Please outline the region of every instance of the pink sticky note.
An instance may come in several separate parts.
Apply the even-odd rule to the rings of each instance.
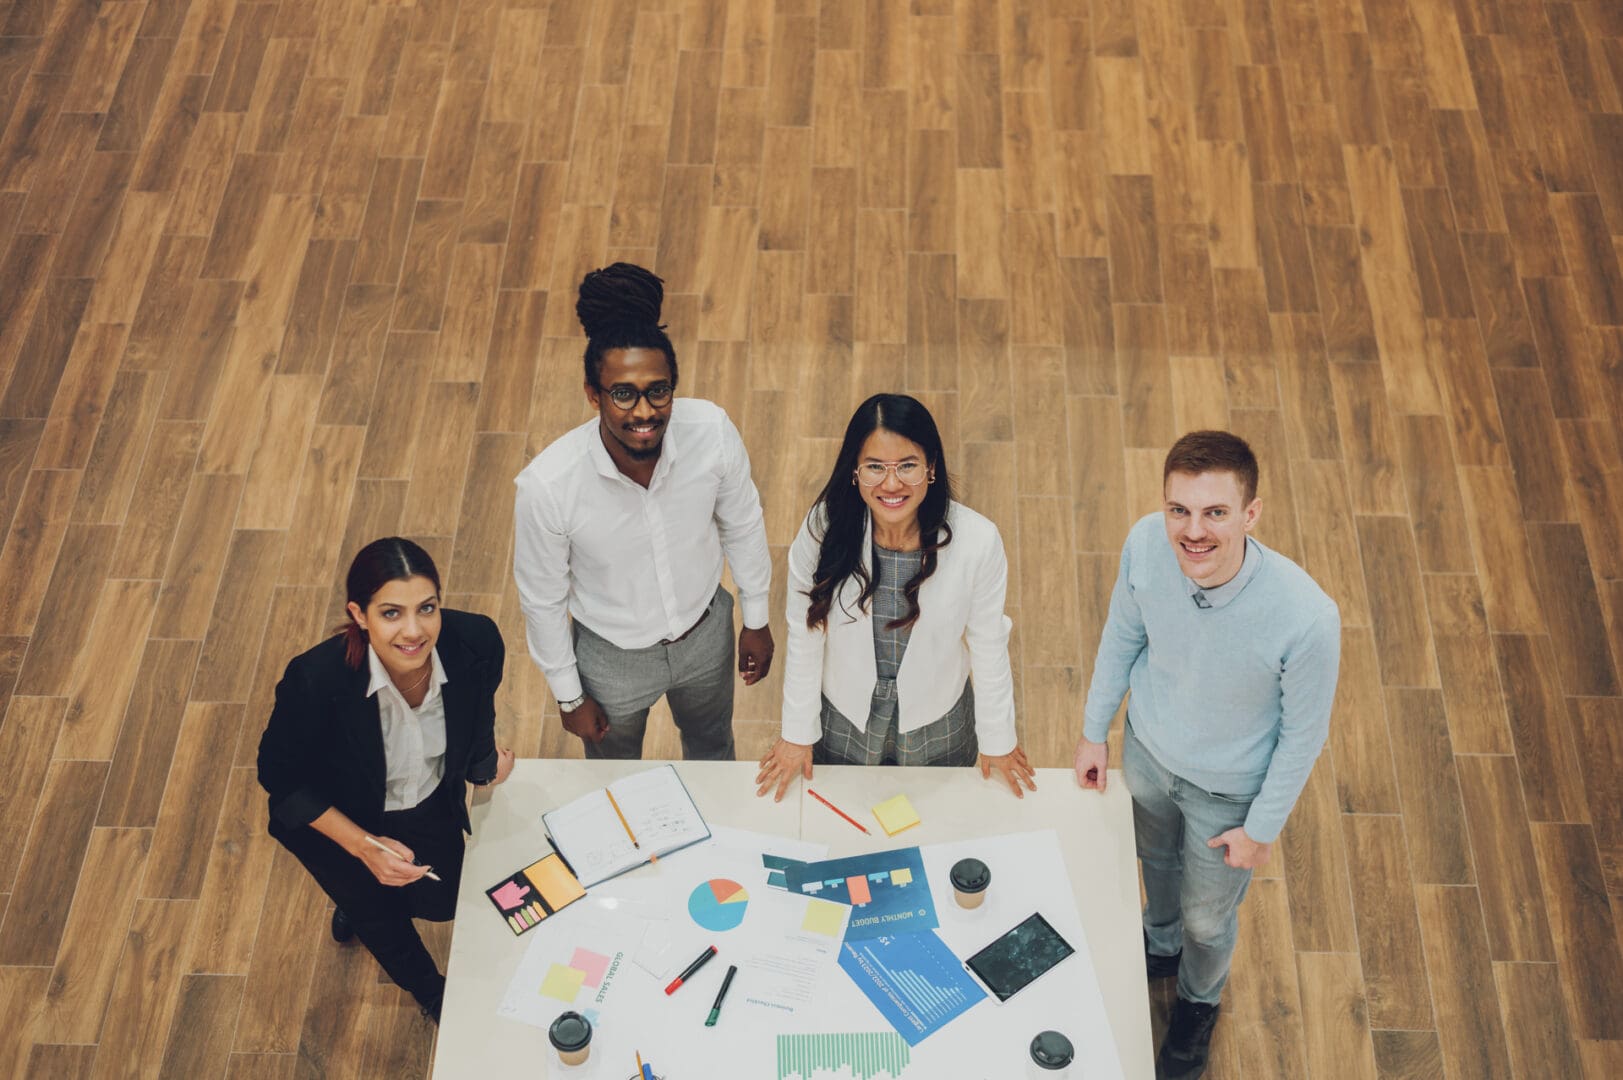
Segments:
[[[510,911],[519,907],[524,903],[522,898],[531,891],[528,886],[520,885],[517,881],[511,880],[506,882],[494,891],[493,897],[504,911]]]
[[[850,900],[853,905],[867,905],[872,899],[868,881],[865,875],[857,875],[847,878],[846,882],[849,892]]]
[[[610,957],[578,947],[574,952],[569,966],[585,972],[584,985],[594,987],[599,985],[606,970],[611,962]]]

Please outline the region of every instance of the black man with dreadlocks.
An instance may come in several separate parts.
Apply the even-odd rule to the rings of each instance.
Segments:
[[[641,266],[617,263],[584,276],[575,310],[585,332],[585,396],[598,416],[550,443],[517,477],[514,570],[531,653],[559,704],[565,728],[583,740],[586,757],[640,758],[649,708],[665,695],[688,759],[733,760],[733,597],[720,585],[724,558],[738,587],[743,627],[737,639],[737,668],[747,686],[767,676],[775,648],[767,624],[771,566],[762,510],[742,438],[722,408],[708,401],[676,397],[677,356],[660,320],[663,281]]]

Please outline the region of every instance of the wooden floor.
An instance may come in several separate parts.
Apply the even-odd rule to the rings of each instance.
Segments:
[[[433,1033],[362,951],[326,939],[326,900],[264,832],[265,806],[250,766],[280,668],[338,620],[340,570],[364,540],[400,531],[439,559],[451,603],[498,617],[511,650],[498,727],[522,755],[578,754],[525,650],[510,568],[512,476],[548,441],[585,418],[572,290],[585,268],[628,258],[663,274],[685,392],[720,401],[745,433],[781,575],[782,556],[856,401],[879,389],[916,393],[943,422],[963,497],[998,521],[1009,549],[1022,739],[1039,765],[1067,764],[1124,531],[1158,500],[1160,458],[1182,430],[1229,426],[1263,458],[1261,539],[1301,562],[1341,603],[1344,664],[1331,739],[1267,872],[1249,895],[1210,1077],[1619,1077],[1623,1068],[1623,4],[1610,0],[526,0],[0,0],[0,810],[0,1076],[399,1077],[426,1073]],[[756,755],[774,735],[777,677],[739,695],[740,754]],[[666,723],[649,753],[676,752]]]

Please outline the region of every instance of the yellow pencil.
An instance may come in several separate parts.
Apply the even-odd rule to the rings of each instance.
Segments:
[[[621,822],[634,847],[640,850],[640,845],[625,816],[610,790],[605,788],[605,793]]]

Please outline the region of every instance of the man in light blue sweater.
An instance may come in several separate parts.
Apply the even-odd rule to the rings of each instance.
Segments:
[[[1340,625],[1337,606],[1298,565],[1249,536],[1260,515],[1257,460],[1245,441],[1227,432],[1197,431],[1178,439],[1164,465],[1164,511],[1138,520],[1126,541],[1096,661],[1074,764],[1081,787],[1105,791],[1108,763],[1106,736],[1122,697],[1130,691],[1122,769],[1134,803],[1136,841],[1147,895],[1143,924],[1149,977],[1178,977],[1178,997],[1156,1065],[1160,1080],[1191,1080],[1202,1075],[1238,932],[1237,911],[1255,868],[1264,865],[1326,739],[1339,669]]]

